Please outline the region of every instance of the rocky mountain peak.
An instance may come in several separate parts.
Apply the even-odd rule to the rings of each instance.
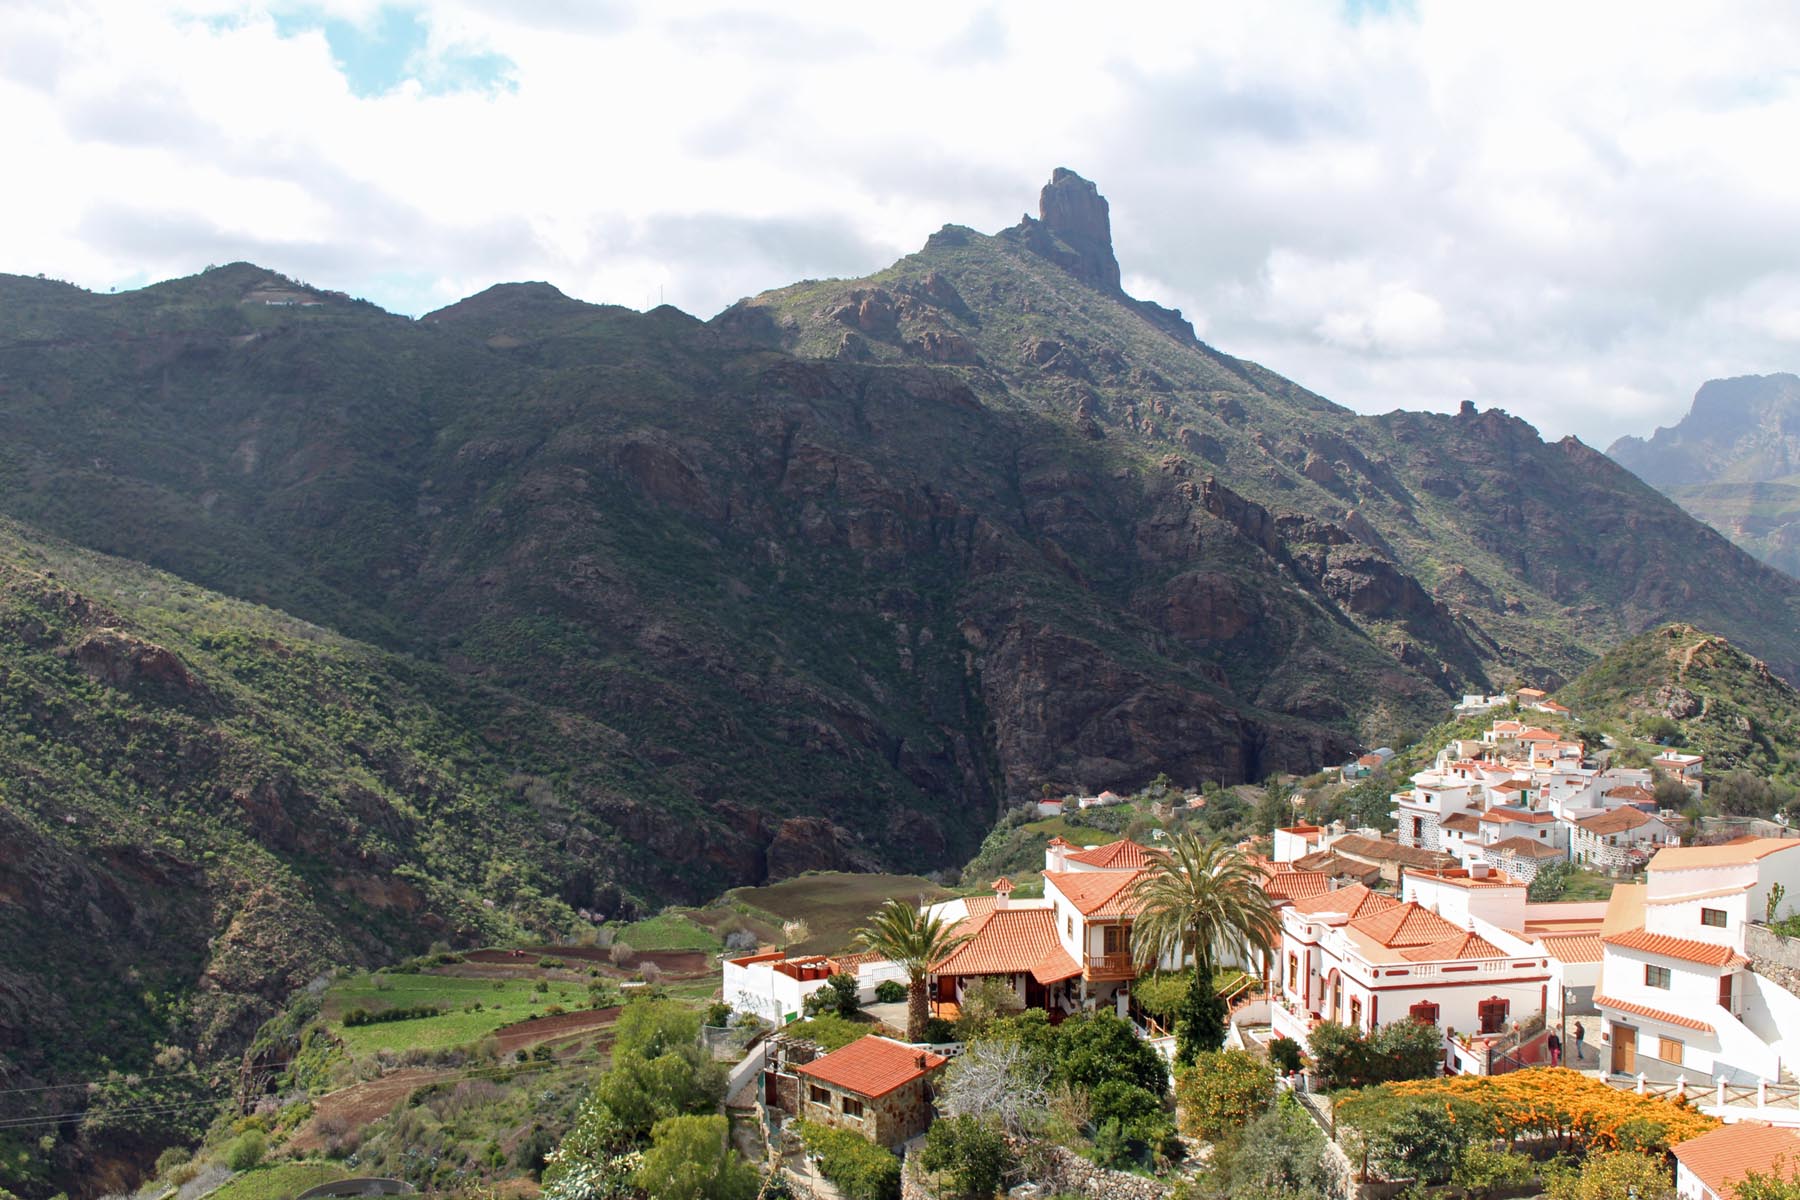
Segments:
[[[1064,263],[1071,273],[1097,286],[1116,291],[1121,287],[1120,269],[1112,247],[1108,201],[1098,191],[1095,184],[1069,169],[1059,166],[1040,193],[1039,221],[1075,252],[1074,261]]]

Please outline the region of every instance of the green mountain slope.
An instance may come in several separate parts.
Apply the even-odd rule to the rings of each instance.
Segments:
[[[1666,740],[1685,751],[1705,754],[1707,775],[1716,777],[1737,769],[1800,784],[1800,692],[1725,639],[1684,624],[1671,624],[1642,634],[1609,651],[1556,697],[1587,720],[1615,720],[1642,730],[1647,718],[1659,725],[1673,721],[1674,733]]]
[[[1748,552],[1791,575],[1800,576],[1800,378],[1788,373],[1709,381],[1697,392],[1690,412],[1676,426],[1658,429],[1651,438],[1621,437],[1608,451],[1608,455],[1669,495],[1694,516],[1715,528]]]
[[[712,321],[576,303],[544,284],[500,285],[414,323],[243,263],[113,297],[36,279],[0,277],[0,515],[6,575],[0,665],[7,692],[0,874],[0,965],[0,1050],[32,1078],[77,1078],[104,1054],[135,1068],[167,1038],[218,1061],[276,998],[332,958],[373,959],[427,942],[554,926],[579,907],[609,915],[819,868],[924,870],[966,861],[1004,804],[1051,788],[1137,788],[1161,771],[1187,787],[1311,769],[1437,721],[1452,693],[1497,682],[1572,678],[1610,643],[1673,618],[1721,630],[1791,677],[1800,672],[1800,584],[1760,566],[1623,470],[1573,440],[1550,444],[1502,412],[1358,417],[1263,369],[1197,343],[1180,315],[1122,294],[1099,194],[1060,172],[1034,221],[990,237],[953,227],[873,279],[800,284],[735,306]],[[74,911],[104,953],[85,966],[42,931],[49,917]],[[83,970],[94,1001],[56,1011],[50,980]]]

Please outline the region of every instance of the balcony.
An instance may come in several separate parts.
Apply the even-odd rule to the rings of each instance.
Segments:
[[[1090,981],[1110,981],[1135,979],[1138,973],[1131,954],[1127,951],[1087,956],[1084,968],[1084,977]]]

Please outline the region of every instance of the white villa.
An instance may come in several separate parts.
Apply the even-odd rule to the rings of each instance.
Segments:
[[[1800,838],[1747,838],[1723,845],[1662,848],[1649,863],[1645,884],[1616,887],[1607,914],[1601,989],[1593,1000],[1602,1015],[1601,1039],[1613,1072],[1684,1076],[1694,1083],[1777,1081],[1800,1060],[1800,998],[1746,967],[1745,923],[1762,914],[1771,888],[1779,883],[1791,893],[1800,888]]]

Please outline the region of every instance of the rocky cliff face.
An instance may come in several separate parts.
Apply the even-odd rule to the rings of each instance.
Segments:
[[[1676,426],[1658,429],[1651,438],[1623,437],[1614,443],[1608,454],[1748,552],[1791,575],[1800,576],[1800,378],[1790,373],[1709,381],[1696,394],[1691,410]]]

